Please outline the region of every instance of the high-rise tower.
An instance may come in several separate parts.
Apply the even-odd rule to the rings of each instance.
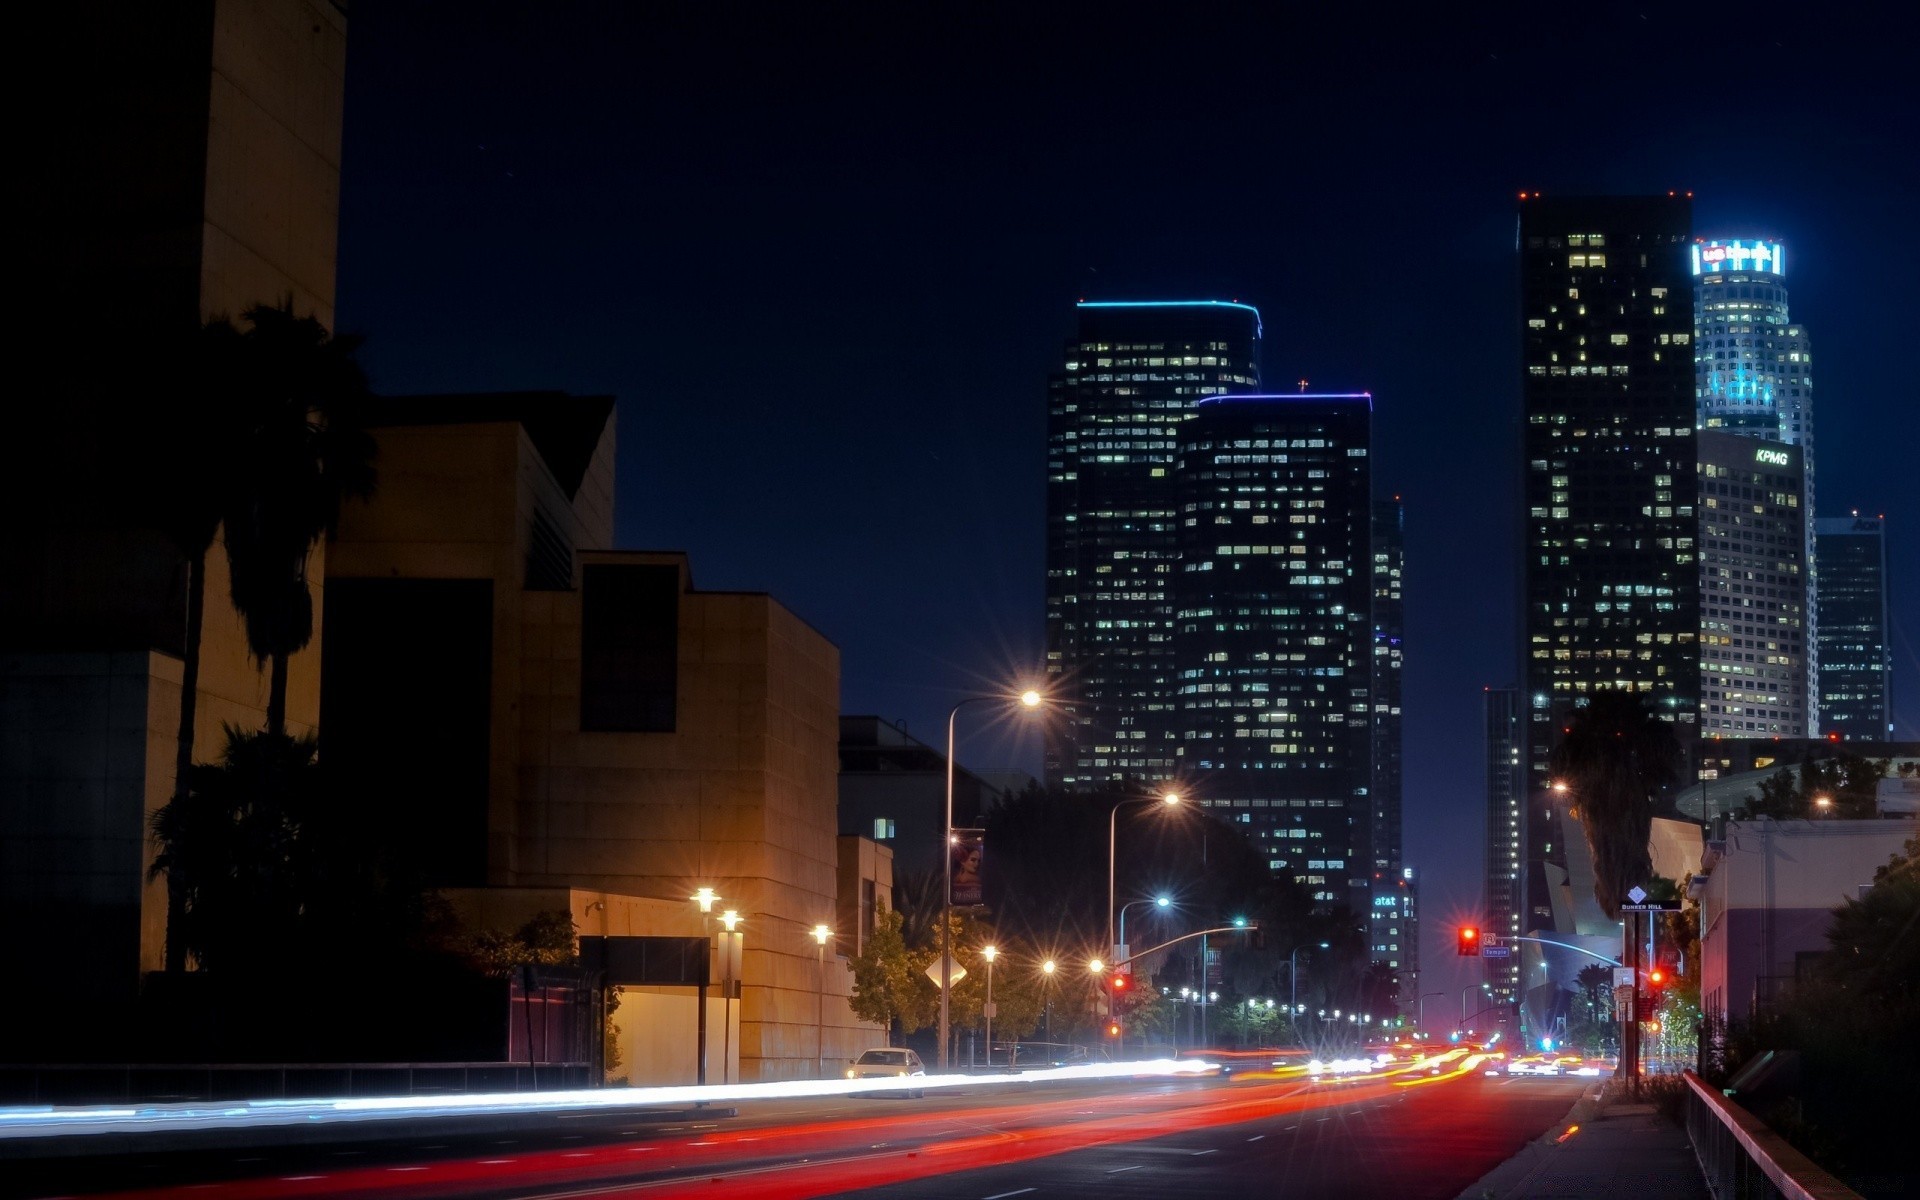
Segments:
[[[1523,934],[1522,909],[1524,792],[1523,741],[1525,708],[1516,687],[1485,688],[1483,704],[1485,739],[1484,777],[1487,813],[1485,908],[1485,931],[1503,938]],[[1519,997],[1518,956],[1483,959],[1494,1005],[1511,1008]]]
[[[1808,730],[1805,532],[1807,523],[1801,497],[1803,460],[1800,447],[1705,428],[1698,433],[1700,472],[1701,733],[1711,738],[1804,738]]]
[[[1817,687],[1820,694],[1819,730],[1851,740],[1879,740],[1891,738],[1893,677],[1889,631],[1889,592],[1884,519],[1857,515],[1816,520],[1817,551],[1824,568],[1818,581],[1824,618],[1818,634],[1822,645]]]
[[[1176,442],[1198,399],[1227,392],[1258,390],[1261,325],[1256,308],[1228,300],[1164,302],[1082,302],[1077,306],[1078,336],[1066,346],[1062,370],[1050,384],[1048,437],[1047,672],[1066,719],[1054,725],[1045,763],[1048,782],[1082,788],[1127,778],[1152,782],[1171,778],[1176,771],[1171,588],[1178,551],[1174,466]]]
[[[1301,884],[1319,906],[1368,911],[1371,882],[1373,707],[1371,689],[1374,578],[1369,453],[1371,402],[1369,395],[1224,396],[1201,401],[1180,433],[1178,456],[1180,558],[1174,592],[1180,773],[1217,814],[1244,827],[1276,871]]]
[[[1403,503],[1398,498],[1374,501],[1372,513],[1373,637],[1372,674],[1372,862],[1373,898],[1369,911],[1372,959],[1403,970],[1403,978],[1411,975],[1412,947],[1402,935],[1409,922],[1398,891],[1411,896],[1411,888],[1398,887],[1412,878],[1404,874],[1402,811],[1402,678],[1404,625],[1402,588],[1405,552]]]
[[[1565,716],[1601,688],[1624,689],[1644,695],[1691,738],[1699,710],[1693,318],[1690,296],[1691,199],[1681,196],[1522,199],[1518,237],[1522,294],[1525,537],[1523,554],[1523,699],[1526,707],[1526,925],[1551,927],[1573,917],[1592,897],[1574,897],[1568,918],[1553,917],[1552,892],[1568,895],[1567,842],[1561,821],[1543,815],[1550,800],[1547,760]],[[1600,925],[1592,909],[1573,923]]]
[[[1786,284],[1786,246],[1778,241],[1746,239],[1699,239],[1689,249],[1694,288],[1694,366],[1698,427],[1798,447],[1796,469],[1800,475],[1801,561],[1807,583],[1806,644],[1798,685],[1807,695],[1807,728],[1817,725],[1817,689],[1811,685],[1818,675],[1817,561],[1811,524],[1815,511],[1815,475],[1812,354],[1806,328],[1790,319]]]

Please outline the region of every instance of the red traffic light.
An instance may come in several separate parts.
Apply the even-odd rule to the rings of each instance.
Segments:
[[[1648,970],[1648,980],[1650,985],[1654,987],[1663,987],[1668,981],[1668,976],[1664,968],[1655,966]]]
[[[1457,954],[1464,956],[1477,956],[1480,951],[1479,930],[1472,926],[1464,926],[1459,928],[1457,935]]]
[[[1111,988],[1117,992],[1126,990],[1130,985],[1130,976],[1121,972],[1116,972],[1111,978]]]

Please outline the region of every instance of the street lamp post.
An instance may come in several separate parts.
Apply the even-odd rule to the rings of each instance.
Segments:
[[[995,1012],[993,998],[993,968],[998,952],[996,946],[990,944],[982,948],[981,955],[987,965],[986,998],[983,1011],[985,1026],[986,1064],[990,1071],[992,1067],[992,1023]]]
[[[1117,845],[1117,815],[1121,808],[1132,804],[1151,803],[1160,803],[1170,807],[1179,805],[1181,798],[1177,792],[1168,792],[1161,796],[1153,797],[1139,797],[1120,801],[1110,810],[1109,831],[1109,884],[1107,910],[1108,921],[1107,932],[1109,945],[1115,960],[1116,969],[1120,965],[1123,957],[1121,949],[1115,939],[1114,920],[1115,916]]]
[[[723,957],[723,1084],[730,1082],[731,1057],[731,1012],[736,984],[735,975],[741,958],[739,941],[744,938],[738,927],[741,918],[737,910],[726,910],[721,913]]]
[[[1444,992],[1437,991],[1420,994],[1417,1001],[1420,1032],[1424,1033],[1426,1029],[1424,1018],[1424,1003],[1427,998],[1444,995]]]
[[[1148,900],[1133,901],[1121,906],[1119,916],[1118,937],[1120,946],[1126,944],[1125,922],[1127,910],[1131,908],[1151,904],[1163,910],[1169,908],[1172,902],[1169,896],[1158,896]]]
[[[1297,1008],[1297,954],[1299,949],[1307,947],[1303,945],[1294,947],[1289,956],[1289,974],[1290,1008]],[[1329,948],[1329,942],[1318,942],[1317,947],[1324,950]]]
[[[708,982],[702,982],[697,987],[696,1037],[698,1045],[696,1068],[696,1082],[703,1087],[707,1080],[709,1050],[708,1017]],[[690,898],[698,905],[702,918],[703,929],[710,955],[712,947],[711,916],[713,904],[720,898],[711,887],[703,886]],[[703,972],[701,979],[707,979],[708,973]]]
[[[1049,1062],[1052,1058],[1052,1051],[1050,1017],[1050,993],[1052,978],[1057,969],[1055,960],[1047,959],[1040,965],[1043,976],[1043,1007],[1045,1027],[1045,1038],[1048,1045]]]
[[[941,961],[938,1066],[943,1072],[949,1068],[950,1020],[950,996],[952,984],[951,925],[952,897],[953,823],[955,768],[955,735],[957,714],[962,707],[972,703],[1002,700],[1000,696],[971,696],[956,702],[950,710],[947,725],[945,796],[945,829],[942,848],[943,880],[941,935],[940,939]],[[1043,701],[1040,693],[1030,688],[1019,695],[1018,702],[1029,710],[1037,708]]]
[[[825,989],[824,952],[827,943],[832,934],[830,927],[824,924],[817,924],[811,932],[817,944],[818,962],[818,985],[816,1036],[816,1044],[819,1072],[825,1077],[824,1056],[824,995]]]

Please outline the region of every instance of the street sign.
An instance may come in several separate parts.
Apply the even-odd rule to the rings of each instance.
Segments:
[[[1650,901],[1643,903],[1627,904],[1620,906],[1622,912],[1677,912],[1682,910],[1683,904],[1679,899]]]
[[[988,1002],[983,1005],[983,1014],[986,1019],[991,1020],[997,1017],[997,1005],[992,1002]]]
[[[1481,958],[1510,958],[1512,954],[1512,948],[1506,946],[1486,945],[1481,948]]]
[[[925,969],[925,973],[937,987],[941,986],[942,980],[942,965],[941,961],[934,961]],[[968,973],[965,968],[948,958],[951,963],[951,982],[957,984],[966,977]]]
[[[1613,981],[1616,988],[1633,988],[1635,981],[1635,970],[1630,967],[1616,967],[1613,973],[1614,977]]]
[[[1643,889],[1636,885],[1627,894],[1629,902],[1637,905],[1642,903],[1646,900],[1648,893]]]

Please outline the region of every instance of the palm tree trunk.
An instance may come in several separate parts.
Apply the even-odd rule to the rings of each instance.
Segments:
[[[286,700],[288,681],[288,654],[283,651],[271,655],[270,690],[267,711],[267,729],[270,734],[281,736],[285,734]]]
[[[205,574],[207,549],[203,548],[187,562],[188,575],[186,625],[176,758],[176,770],[172,799],[174,804],[183,804],[187,793],[189,771],[192,765],[197,709],[197,692],[205,597]],[[167,915],[165,968],[170,974],[185,971],[187,948],[185,942],[185,882],[177,863],[168,870]]]

